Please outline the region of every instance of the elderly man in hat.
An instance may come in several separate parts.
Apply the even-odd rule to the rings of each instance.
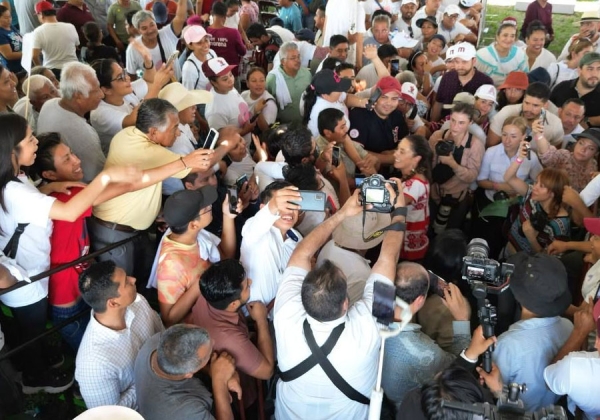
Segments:
[[[595,11],[583,12],[583,13],[579,22],[575,22],[574,25],[579,25],[579,32],[572,36],[565,45],[560,55],[558,56],[557,61],[559,62],[567,58],[571,45],[579,39],[586,38],[591,41],[594,46],[596,51],[600,53],[600,33],[598,30],[598,25],[600,22],[600,12],[596,9]]]
[[[571,304],[571,295],[569,291],[565,267],[558,258],[543,254],[530,255],[524,252],[520,252],[509,258],[508,262],[516,266],[511,278],[510,289],[521,309],[520,320],[511,325],[508,331],[499,336],[493,355],[493,360],[500,370],[504,384],[515,383],[527,383],[527,392],[520,394],[526,411],[533,411],[556,403],[558,397],[546,387],[544,380],[544,369],[550,364],[569,337],[573,329],[573,324],[561,316]]]

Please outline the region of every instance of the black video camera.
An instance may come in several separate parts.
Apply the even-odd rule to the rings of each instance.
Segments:
[[[532,227],[538,232],[543,232],[546,227],[550,221],[548,216],[546,212],[542,210],[543,211],[537,211],[531,214],[529,218]]]
[[[506,263],[500,264],[498,261],[488,258],[489,250],[488,244],[484,239],[478,238],[474,238],[469,243],[467,249],[467,256],[463,257],[462,278],[472,286],[477,283],[486,285],[491,293],[499,293],[506,289],[511,275],[514,271],[514,265]]]
[[[435,146],[435,151],[438,156],[449,156],[453,153],[455,149],[455,145],[454,141],[450,140],[443,140],[438,142]]]
[[[376,174],[365,178],[360,187],[360,192],[359,196],[360,204],[364,206],[370,203],[373,207],[366,211],[382,213],[390,213],[393,208],[390,195],[384,184],[390,184],[396,193],[398,194],[398,188],[395,182],[386,180],[383,176]]]

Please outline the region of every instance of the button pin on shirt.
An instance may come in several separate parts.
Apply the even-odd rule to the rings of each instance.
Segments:
[[[295,242],[298,242],[299,240],[298,236],[290,229],[286,233],[287,236]]]

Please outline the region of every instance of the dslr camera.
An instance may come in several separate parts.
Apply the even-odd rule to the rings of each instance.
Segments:
[[[462,278],[468,282],[472,287],[475,285],[484,285],[493,293],[500,293],[508,287],[510,276],[514,271],[514,265],[506,263],[501,264],[497,261],[489,258],[489,248],[487,242],[481,238],[474,238],[469,243],[467,249],[467,255],[463,257]]]
[[[366,211],[382,213],[390,213],[393,208],[390,195],[384,184],[390,184],[396,193],[398,195],[398,188],[395,182],[386,180],[382,175],[376,174],[365,178],[360,187],[360,192],[359,196],[360,204],[364,206],[370,203],[373,207]]]
[[[438,156],[449,156],[453,153],[455,148],[455,144],[454,141],[450,140],[442,140],[444,141],[439,141],[435,146],[435,151]]]

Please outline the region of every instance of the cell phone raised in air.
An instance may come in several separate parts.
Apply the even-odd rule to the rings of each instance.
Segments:
[[[391,69],[393,74],[397,74],[399,72],[400,68],[400,64],[399,59],[393,59],[390,61]]]
[[[233,214],[237,214],[237,208],[238,196],[238,192],[236,188],[228,188],[229,198],[229,211]]]
[[[340,162],[340,158],[341,148],[338,146],[334,146],[332,150],[332,164],[334,167],[338,167]]]
[[[394,321],[395,297],[395,288],[393,285],[379,281],[375,281],[373,288],[373,295],[372,314],[380,324],[388,325]]]
[[[318,211],[322,212],[325,211],[326,203],[326,194],[322,192],[318,191],[304,191],[300,190],[299,192],[302,198],[302,201],[298,203],[292,203],[300,206],[299,210],[304,211]]]
[[[431,271],[432,270],[427,270],[429,275],[430,283],[430,288],[439,296],[445,300],[445,296],[444,291],[449,287],[448,283],[442,278]]]
[[[244,174],[242,175],[236,179],[235,184],[238,194],[240,193],[244,184],[244,183],[248,182],[248,178],[246,174]]]
[[[216,144],[219,137],[219,133],[216,129],[212,128],[211,128],[204,141],[200,148],[203,149],[207,149],[214,150]]]
[[[176,60],[179,55],[179,51],[177,50],[175,50],[168,59],[165,65],[165,66],[169,66],[170,65]]]

